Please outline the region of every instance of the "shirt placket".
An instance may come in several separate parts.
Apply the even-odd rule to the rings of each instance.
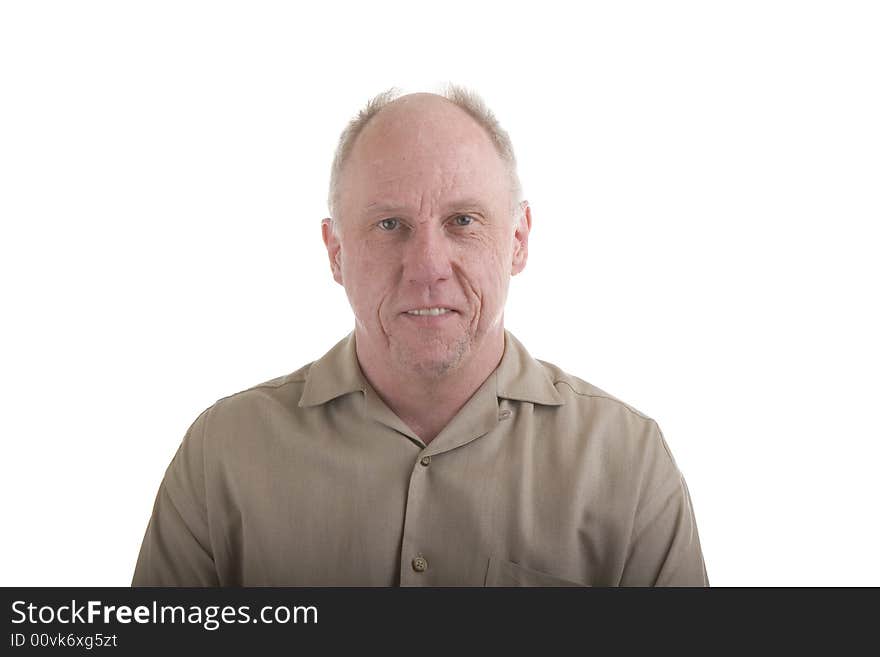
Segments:
[[[448,544],[440,545],[433,543],[437,535],[436,528],[430,525],[438,515],[435,506],[445,504],[443,497],[432,493],[432,473],[435,469],[444,467],[444,454],[453,450],[468,449],[469,443],[483,436],[496,427],[499,421],[499,410],[494,373],[434,440],[419,453],[413,463],[409,481],[400,556],[400,586],[436,586],[442,584],[440,573],[455,570],[455,565],[447,561],[461,557],[450,550]]]

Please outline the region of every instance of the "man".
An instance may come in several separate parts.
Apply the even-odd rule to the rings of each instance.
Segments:
[[[379,95],[343,132],[331,175],[330,214],[321,227],[334,279],[344,287],[355,316],[355,330],[320,359],[295,372],[225,398],[204,411],[190,427],[161,484],[134,575],[133,585],[473,586],[494,585],[709,585],[688,490],[656,422],[602,391],[548,363],[535,360],[502,325],[509,279],[526,266],[532,212],[521,196],[510,139],[476,97],[454,86],[447,94]]]

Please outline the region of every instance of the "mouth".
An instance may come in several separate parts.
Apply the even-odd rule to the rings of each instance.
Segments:
[[[435,317],[449,314],[457,312],[452,309],[444,307],[428,307],[426,308],[421,308],[405,311],[404,314],[417,317],[424,316]]]
[[[451,308],[443,307],[427,307],[411,309],[400,314],[406,323],[422,329],[437,328],[448,325],[459,313]]]

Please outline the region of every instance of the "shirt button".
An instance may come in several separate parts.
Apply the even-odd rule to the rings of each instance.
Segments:
[[[421,465],[426,467],[430,465],[431,460],[431,456],[425,456],[421,458],[420,463]]]
[[[499,420],[503,420],[508,418],[511,416],[512,412],[509,410],[502,410],[499,414]]]
[[[419,555],[412,560],[412,567],[414,571],[419,572],[423,572],[427,569],[428,565],[427,561],[423,556]]]

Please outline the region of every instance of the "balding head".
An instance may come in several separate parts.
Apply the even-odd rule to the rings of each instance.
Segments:
[[[399,146],[398,153],[403,159],[411,155],[410,148],[422,146],[434,135],[435,139],[475,138],[475,127],[495,150],[507,175],[512,216],[519,216],[522,192],[516,169],[516,161],[510,139],[491,112],[477,95],[460,87],[450,85],[444,94],[416,93],[398,97],[393,89],[379,94],[370,100],[363,110],[352,120],[340,136],[331,171],[328,205],[335,232],[341,218],[340,197],[346,184],[346,173],[350,170],[349,161],[356,150],[361,150],[361,142],[369,142],[371,132],[374,139],[396,139]]]

